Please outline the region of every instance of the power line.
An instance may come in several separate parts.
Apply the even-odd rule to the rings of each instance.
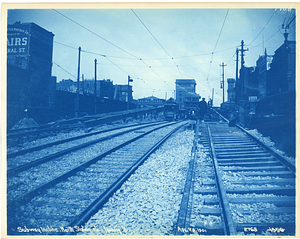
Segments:
[[[128,54],[137,59],[138,59],[150,68],[160,79],[164,81],[166,85],[170,88],[167,84],[165,80],[163,80],[161,76],[159,76],[157,72],[155,72],[151,66],[146,63],[145,62],[142,58],[139,58],[132,54],[122,48],[107,40],[96,33],[92,31],[86,27],[82,25],[68,17],[58,11],[54,9],[51,9],[66,18],[74,23],[79,26],[96,36],[110,44],[124,52]]]
[[[295,14],[290,11],[287,12],[289,13],[290,12],[291,13],[289,17],[289,20],[287,22],[291,21],[290,22],[289,25],[295,18]],[[293,20],[290,19],[294,18],[293,19]],[[293,18],[293,16],[294,16],[294,17]],[[287,25],[288,25],[288,24],[287,23]]]
[[[88,51],[82,50],[80,51],[83,52],[91,54],[98,55],[105,58],[112,64],[125,73],[127,74],[125,75],[129,75],[133,76],[134,79],[137,79],[143,81],[143,83],[147,85],[147,86],[153,90],[154,90],[156,89],[150,86],[150,85],[145,82],[145,80],[139,78],[134,76],[120,67],[120,66],[115,63],[110,59],[109,58],[108,56],[101,54]],[[62,69],[66,72],[71,75],[76,79],[76,77],[66,70],[57,64],[53,62],[56,65]],[[66,46],[69,47],[74,48],[72,47],[61,43],[61,44]],[[74,49],[78,50],[79,49],[75,48]]]
[[[212,54],[214,54],[216,48],[221,35],[223,28],[225,24],[226,19],[229,11],[229,9],[227,9],[227,10],[224,21],[223,22],[219,35],[217,40],[213,51]]]
[[[185,56],[181,56],[173,57],[173,59],[188,58],[197,57],[206,55],[210,55],[213,53],[204,53],[202,54],[198,54]],[[229,47],[231,48],[222,49],[224,50],[215,51],[214,54],[230,50],[237,48],[235,47]],[[163,60],[168,59],[170,58],[144,58],[144,60]]]
[[[103,57],[104,57],[115,66],[128,75],[132,75],[131,74],[127,72],[116,64],[106,56],[104,55],[95,53],[82,50],[80,51],[92,54],[99,55]],[[54,64],[58,67],[62,69],[62,70],[66,72],[70,75],[76,79],[78,78],[72,74],[65,69],[56,63],[54,61],[53,64]],[[153,89],[155,90],[154,88],[149,85],[143,80],[136,77],[133,78],[143,81],[147,86],[153,90]],[[56,42],[56,43],[72,48],[74,48],[73,47],[60,43]],[[79,49],[75,48],[74,49],[78,50]]]
[[[222,25],[221,29],[219,33],[219,36],[218,37],[212,53],[211,52],[211,57],[209,69],[208,74],[207,81],[208,79],[210,74],[211,68],[211,64],[213,60],[213,56],[215,52],[215,50],[217,46],[219,40],[224,26],[226,21],[229,10],[228,8]]]
[[[147,84],[144,80],[140,79],[139,78],[134,76],[127,72],[119,66],[116,64],[111,60],[107,57],[105,57],[106,59],[122,71],[126,73],[126,74],[131,76],[131,78],[143,81],[144,85],[145,84],[150,88],[156,90],[154,88]]]
[[[104,57],[117,58],[126,59],[135,60],[139,60],[141,59],[133,58],[126,57],[116,56],[104,55],[104,54],[93,52],[84,50],[84,52],[82,49],[82,53],[83,52],[91,54],[98,55]],[[77,51],[78,49],[78,48],[62,43],[55,41],[53,41],[54,43],[68,47]]]
[[[72,49],[75,49],[77,52],[78,48],[70,46],[70,45],[65,44],[55,41],[53,41],[54,43],[68,47]]]
[[[55,62],[51,62],[54,64],[58,67],[62,69],[64,71],[68,73],[68,74],[72,76],[76,79],[78,78],[72,74],[62,67],[56,63]]]
[[[138,16],[132,8],[131,10],[138,19],[146,29],[149,33],[155,40],[164,51],[172,60],[175,65],[177,68],[181,76],[181,78],[183,78],[179,68],[178,67],[178,66],[174,60],[173,56],[172,58],[171,56],[161,44],[157,39],[152,33],[149,29],[144,23]]]
[[[253,48],[255,48],[261,46],[261,45],[269,40],[275,36],[280,30],[279,28],[278,30],[267,39],[265,40],[261,43],[257,45],[252,47]]]
[[[282,25],[284,26],[285,21],[287,16],[289,12],[287,11]]]
[[[106,39],[96,33],[92,31],[86,27],[82,25],[70,18],[65,15],[54,9],[51,9],[54,11],[66,18],[74,23],[79,26],[96,36],[108,43],[122,51],[130,55],[135,58],[139,59],[139,58],[132,54],[120,47]]]
[[[227,65],[229,65],[229,63],[233,60],[236,55],[236,50],[235,52],[232,57],[231,57],[229,61],[227,61]]]
[[[251,42],[248,46],[250,46],[258,37],[263,31],[270,21],[274,15],[275,14],[275,10],[265,25],[259,33]]]

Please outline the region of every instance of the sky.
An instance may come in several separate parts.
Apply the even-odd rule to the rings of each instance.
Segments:
[[[247,50],[245,54],[245,66],[250,67],[256,65],[256,59],[266,51],[268,55],[274,55],[274,51],[284,43],[282,24],[285,28],[290,22],[288,40],[295,40],[295,11],[291,9],[259,8],[154,8],[139,8],[135,6],[131,8],[105,9],[64,9],[57,8],[47,9],[9,9],[7,23],[12,24],[17,21],[26,22],[33,22],[54,34],[52,75],[57,77],[57,81],[68,79],[77,80],[78,62],[78,48],[81,47],[80,77],[84,74],[84,79],[94,79],[94,60],[97,59],[97,80],[110,79],[115,84],[127,84],[128,75],[132,78],[133,94],[134,99],[153,96],[164,99],[174,97],[175,83],[176,79],[196,79],[196,93],[207,99],[214,97],[214,105],[222,104],[222,91],[220,84],[222,77],[222,69],[220,65],[224,62],[225,94],[225,102],[227,98],[227,78],[235,78],[236,66],[236,48],[240,47],[242,39]]]

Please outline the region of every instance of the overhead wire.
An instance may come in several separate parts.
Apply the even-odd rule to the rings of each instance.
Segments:
[[[93,52],[88,51],[81,49],[81,52],[83,52],[91,54],[98,55],[105,58],[107,60],[112,64],[122,71],[128,75],[132,75],[126,71],[119,66],[111,60],[110,60],[108,56],[101,54]],[[73,75],[69,72],[56,63],[54,61],[53,63],[66,72],[72,76],[76,79],[77,79],[77,77]],[[77,48],[64,44],[62,43],[56,42],[54,42],[59,44],[73,49],[78,50]],[[152,87],[143,80],[142,80],[144,83],[153,90],[154,88]],[[141,79],[137,78],[139,77],[133,77],[136,79],[141,80]]]
[[[132,8],[131,10],[138,19],[146,29],[149,33],[154,39],[167,55],[170,57],[177,68],[180,74],[181,78],[183,78],[180,70],[178,66],[174,60],[174,59],[166,50],[162,45],[152,33],[149,29],[140,18]]]
[[[294,14],[293,14],[288,18],[290,19],[286,21],[286,18],[288,14],[288,11],[283,21],[283,23],[281,27],[281,29],[280,28],[276,31],[268,38],[261,43],[257,45],[252,47],[253,48],[261,46],[263,44],[272,38],[279,32],[281,31],[282,28],[283,30],[284,24],[285,26],[289,26],[290,27],[294,25],[292,25],[290,26],[291,22],[295,19],[295,15],[293,19],[292,18]],[[285,25],[284,23],[286,22],[285,21],[290,23],[287,24]]]
[[[288,24],[285,25],[289,25],[295,19],[295,14],[290,11],[287,11],[287,13],[291,13],[288,20],[287,20],[287,22],[290,22]],[[292,18],[293,18],[293,19]],[[292,20],[291,19],[292,19]]]
[[[289,12],[287,11],[284,19],[283,22],[282,26],[284,26],[285,21],[287,16]]]
[[[68,73],[68,74],[72,76],[76,79],[78,78],[72,74],[68,71],[56,63],[52,61],[52,63],[56,65],[56,66],[60,68],[64,71]]]
[[[270,21],[273,17],[275,13],[275,12],[274,10],[271,16],[265,25],[255,38],[252,40],[250,44],[247,45],[250,46],[258,37],[264,30]]]
[[[139,58],[131,53],[127,51],[113,43],[104,38],[98,34],[96,33],[84,26],[70,18],[65,15],[54,9],[51,9],[67,19],[79,26],[96,36],[103,40],[104,41],[108,43],[122,51],[128,54],[137,59],[138,59],[146,65],[147,65],[149,69],[151,69],[154,73],[156,75],[165,83],[170,90],[172,90],[171,89],[164,79],[149,65],[141,58]]]
[[[261,43],[255,46],[252,46],[252,48],[255,48],[260,46],[272,38],[279,32],[280,32],[280,29],[279,29],[275,32],[268,38]]]
[[[132,78],[137,79],[143,81],[144,85],[145,84],[152,89],[155,89],[152,87],[143,80],[139,78],[134,76],[120,67],[120,66],[115,63],[110,59],[106,56],[105,55],[101,55],[107,60],[119,69],[128,75],[130,75]],[[93,54],[94,53],[88,52],[89,53]],[[81,51],[85,52],[84,50]]]
[[[54,9],[51,9],[56,12],[62,16],[66,18],[72,22],[86,30],[92,34],[98,37],[104,41],[108,43],[113,46],[129,55],[130,55],[135,58],[138,59],[139,59],[139,58],[122,48],[118,46],[110,41],[104,38],[98,34],[96,33],[84,26],[70,18],[65,15]]]
[[[222,25],[222,26],[220,31],[215,45],[213,50],[211,54],[211,57],[209,69],[208,73],[207,80],[208,81],[211,69],[211,65],[213,60],[213,58],[215,51],[216,48],[222,32],[228,15],[229,10],[228,8]]]

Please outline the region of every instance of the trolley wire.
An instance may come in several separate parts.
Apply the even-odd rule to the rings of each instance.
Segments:
[[[211,52],[211,57],[209,69],[207,79],[208,81],[211,69],[211,65],[213,60],[213,55],[214,57],[215,50],[218,44],[218,42],[220,38],[221,34],[223,30],[223,26],[224,27],[228,14],[229,10],[228,8],[222,25],[222,26],[220,31],[215,45],[212,54]]]
[[[149,29],[140,18],[135,12],[132,8],[131,10],[138,19],[146,29],[149,33],[154,39],[163,50],[171,59],[177,68],[180,74],[181,78],[183,78],[180,70],[178,66],[174,60],[174,59],[166,50],[162,45],[152,33]]]
[[[275,11],[274,11],[269,19],[265,25],[255,38],[252,40],[250,44],[247,45],[250,46],[258,37],[264,30],[270,21],[273,17],[275,13]]]
[[[148,68],[152,70],[154,73],[156,75],[165,83],[170,90],[172,90],[171,89],[164,79],[149,65],[141,58],[139,58],[131,53],[118,46],[110,41],[104,38],[98,34],[96,33],[84,26],[70,18],[65,15],[54,9],[51,9],[67,19],[79,26],[96,36],[120,50],[124,52],[137,59],[138,59],[147,66],[148,66]]]
[[[98,37],[104,41],[108,43],[113,46],[129,55],[130,55],[135,58],[138,59],[139,59],[139,58],[122,48],[118,46],[110,41],[104,38],[98,34],[84,26],[70,18],[65,15],[54,9],[51,9],[56,12],[62,16],[66,18],[72,22],[86,30],[92,34]]]
[[[67,73],[76,79],[78,78],[71,73],[56,63],[52,61],[52,63],[56,65],[56,66],[60,68]]]

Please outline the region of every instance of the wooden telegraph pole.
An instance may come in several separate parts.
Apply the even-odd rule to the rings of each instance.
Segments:
[[[95,108],[94,110],[96,115],[97,113],[97,59],[94,60],[95,66],[95,74],[94,78],[95,76],[94,91],[94,104]]]
[[[79,87],[80,71],[80,59],[81,47],[79,47],[78,65],[77,83],[77,97],[75,99],[75,103],[74,107],[75,113],[75,118],[79,117],[78,116],[79,108]]]
[[[224,102],[224,87],[225,89],[224,80],[224,67],[228,65],[224,65],[224,63],[221,64],[223,65],[219,65],[222,67],[222,82],[223,96],[223,104]]]
[[[127,110],[129,110],[129,104],[130,98],[129,100],[130,96],[129,98],[130,93],[130,89],[129,85],[130,87],[129,83],[134,81],[133,80],[133,79],[130,78],[130,76],[128,76],[128,85],[127,100]]]

